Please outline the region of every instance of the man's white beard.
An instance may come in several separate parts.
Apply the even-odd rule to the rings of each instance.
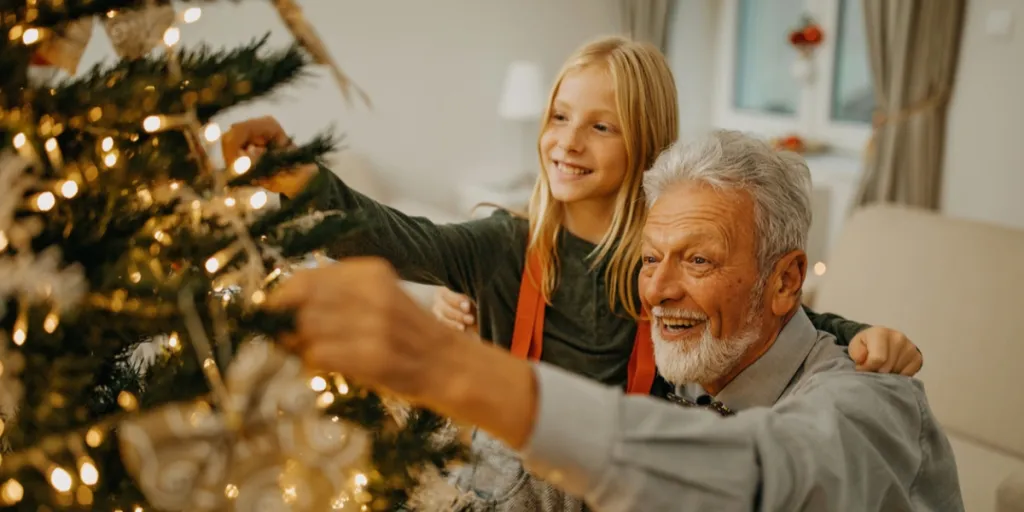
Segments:
[[[744,329],[730,338],[718,339],[711,334],[709,322],[705,321],[705,329],[696,344],[690,343],[666,341],[661,336],[660,329],[655,326],[652,330],[655,360],[659,372],[666,380],[675,385],[712,382],[724,376],[737,365],[740,359],[752,345],[758,341],[760,333],[760,321],[751,314],[745,323]]]

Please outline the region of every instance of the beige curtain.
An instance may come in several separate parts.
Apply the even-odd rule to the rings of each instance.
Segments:
[[[664,52],[666,38],[670,0],[620,0],[621,14],[623,22],[623,32],[634,40],[652,43]]]
[[[964,16],[965,0],[863,0],[870,64],[874,82],[876,109],[872,141],[867,150],[865,174],[859,187],[856,204],[861,205],[878,202],[895,203],[936,210],[939,203],[947,110],[953,84]]]

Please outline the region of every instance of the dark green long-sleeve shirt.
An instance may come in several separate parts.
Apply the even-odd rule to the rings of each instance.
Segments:
[[[481,337],[508,349],[511,343],[528,233],[528,221],[501,211],[487,218],[454,224],[438,225],[425,218],[414,218],[387,207],[353,190],[326,169],[320,171],[330,175],[318,193],[317,206],[321,210],[364,211],[372,220],[373,226],[359,235],[343,238],[328,249],[328,255],[336,259],[353,256],[379,256],[391,262],[403,279],[426,284],[441,285],[472,297],[477,304]],[[624,386],[627,379],[627,368],[636,332],[636,323],[619,304],[614,311],[610,309],[603,265],[592,269],[590,257],[596,245],[564,232],[557,245],[560,257],[559,281],[545,314],[543,360],[607,385]],[[854,335],[867,326],[829,314],[809,313],[810,318],[817,329],[834,334],[840,344],[847,345]]]

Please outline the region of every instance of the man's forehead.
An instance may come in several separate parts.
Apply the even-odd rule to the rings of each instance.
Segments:
[[[666,189],[651,206],[644,229],[645,238],[727,236],[728,232],[745,229],[745,224],[753,222],[753,204],[748,192],[737,189],[723,189],[700,183],[687,181],[676,184]]]

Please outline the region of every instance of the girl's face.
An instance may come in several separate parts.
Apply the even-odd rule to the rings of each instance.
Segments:
[[[614,200],[626,176],[627,155],[615,99],[613,79],[604,66],[590,65],[567,73],[558,87],[547,122],[540,139],[541,160],[554,198],[564,203],[592,200]]]

